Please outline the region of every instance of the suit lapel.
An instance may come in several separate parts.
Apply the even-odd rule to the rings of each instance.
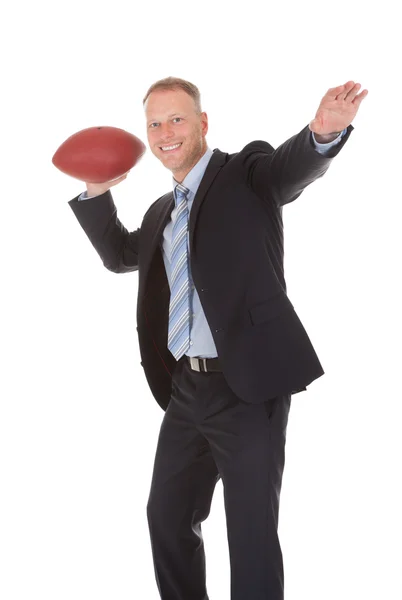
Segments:
[[[227,154],[215,148],[212,155],[198,189],[193,202],[190,214],[189,223],[189,240],[190,254],[191,254],[193,243],[196,223],[200,208],[208,190],[216,177],[225,163],[227,158]]]
[[[164,195],[160,200],[159,205],[159,209],[153,219],[151,218],[141,226],[141,236],[144,240],[143,245],[144,250],[146,249],[146,254],[144,251],[142,265],[141,266],[143,274],[146,276],[152,259],[156,252],[161,250],[158,247],[162,239],[164,229],[169,219],[174,206],[174,202],[173,193],[171,192]]]

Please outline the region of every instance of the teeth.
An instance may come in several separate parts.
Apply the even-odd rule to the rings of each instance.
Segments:
[[[178,144],[177,144],[173,146],[162,147],[162,150],[165,151],[174,149],[180,146],[182,144],[180,143]]]

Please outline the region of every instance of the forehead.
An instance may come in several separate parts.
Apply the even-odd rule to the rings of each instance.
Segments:
[[[148,120],[163,117],[171,116],[179,112],[195,112],[195,106],[193,98],[183,90],[179,89],[177,90],[156,90],[151,93],[145,104],[145,113]]]

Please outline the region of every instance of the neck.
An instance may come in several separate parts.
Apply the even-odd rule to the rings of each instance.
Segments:
[[[181,171],[182,172],[172,172],[173,177],[176,182],[178,183],[182,183],[185,178],[188,174],[194,167],[204,155],[207,149],[206,143],[203,147],[201,154],[199,155],[193,163],[191,167],[187,169],[186,170],[185,172]]]

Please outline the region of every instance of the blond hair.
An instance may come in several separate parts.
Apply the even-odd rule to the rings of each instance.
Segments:
[[[157,81],[151,85],[146,94],[143,100],[143,106],[151,93],[156,90],[174,90],[181,89],[193,98],[197,114],[201,114],[201,99],[199,89],[195,85],[190,82],[180,78],[174,77],[168,77]]]

